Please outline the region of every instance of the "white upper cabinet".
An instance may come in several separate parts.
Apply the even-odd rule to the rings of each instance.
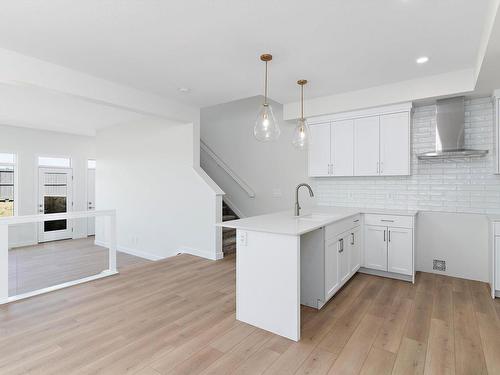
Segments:
[[[311,133],[311,143],[309,147],[309,177],[339,176],[383,176],[410,175],[410,123],[411,103],[404,104],[321,117],[313,120],[317,122],[310,125]]]
[[[331,165],[332,163],[331,171],[333,176],[354,176],[354,133],[353,120],[344,120],[342,121],[334,121],[331,125]]]
[[[373,116],[371,117],[359,118],[354,120],[354,176],[374,176],[379,175],[379,128],[380,116]]]
[[[326,123],[324,124],[316,124],[310,126],[310,130],[311,142],[309,146],[309,156],[308,160],[309,168],[309,176],[316,177],[326,176],[330,175],[330,133],[330,123]]]
[[[399,113],[384,115],[380,116],[380,162],[379,171],[380,175],[388,176],[395,175],[408,175],[410,168],[410,121],[408,112]]]

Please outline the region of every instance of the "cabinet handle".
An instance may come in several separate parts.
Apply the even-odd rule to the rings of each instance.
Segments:
[[[377,162],[377,168],[376,172],[378,175],[379,171],[379,162]]]
[[[391,242],[391,232],[392,231],[388,230],[388,242]]]
[[[393,223],[395,221],[393,220],[385,219],[381,219],[382,222],[389,222]]]
[[[342,253],[344,249],[343,248],[343,239],[340,239],[339,242],[339,253]]]
[[[386,242],[386,230],[384,230],[384,242]]]
[[[380,173],[383,174],[383,167],[384,163],[382,162],[380,162]]]
[[[351,237],[352,235],[351,240],[351,245],[354,245],[355,244],[354,233],[351,233]]]

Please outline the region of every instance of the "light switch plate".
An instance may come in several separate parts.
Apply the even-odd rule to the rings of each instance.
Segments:
[[[237,234],[237,241],[238,245],[244,247],[242,246],[247,246],[248,241],[247,238],[247,232],[245,231],[238,231]]]

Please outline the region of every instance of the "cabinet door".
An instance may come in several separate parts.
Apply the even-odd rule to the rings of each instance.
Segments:
[[[365,225],[365,232],[364,263],[364,267],[378,270],[387,271],[387,227],[380,226]]]
[[[339,252],[339,242],[337,238],[333,238],[333,239],[326,242],[325,251],[325,287],[326,299],[330,298],[337,290],[339,287],[339,269],[338,264]]]
[[[390,114],[380,116],[380,175],[410,175],[410,127],[409,112],[403,113]]]
[[[408,275],[412,275],[413,269],[413,237],[411,229],[389,227],[387,235],[388,245],[388,271]]]
[[[350,267],[351,273],[355,273],[359,268],[361,264],[361,231],[360,227],[352,229],[350,236]]]
[[[339,249],[340,281],[340,285],[343,285],[349,278],[351,274],[350,269],[350,233],[345,235],[339,239]]]
[[[332,123],[331,130],[331,159],[333,174],[335,176],[354,176],[354,120],[345,120],[343,121],[336,121]]]
[[[354,119],[354,176],[374,176],[379,174],[379,116]]]
[[[309,176],[313,177],[328,176],[330,171],[330,130],[330,123],[323,124],[310,125],[310,137],[308,165],[309,165]]]

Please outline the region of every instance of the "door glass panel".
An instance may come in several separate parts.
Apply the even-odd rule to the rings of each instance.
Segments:
[[[68,212],[67,202],[68,186],[67,187],[68,179],[68,174],[64,172],[50,172],[44,174],[44,191],[43,202],[44,208],[43,210],[44,214],[64,213]],[[44,222],[43,227],[44,232],[63,231],[68,229],[68,223],[66,219],[62,219],[60,220],[56,220]]]

